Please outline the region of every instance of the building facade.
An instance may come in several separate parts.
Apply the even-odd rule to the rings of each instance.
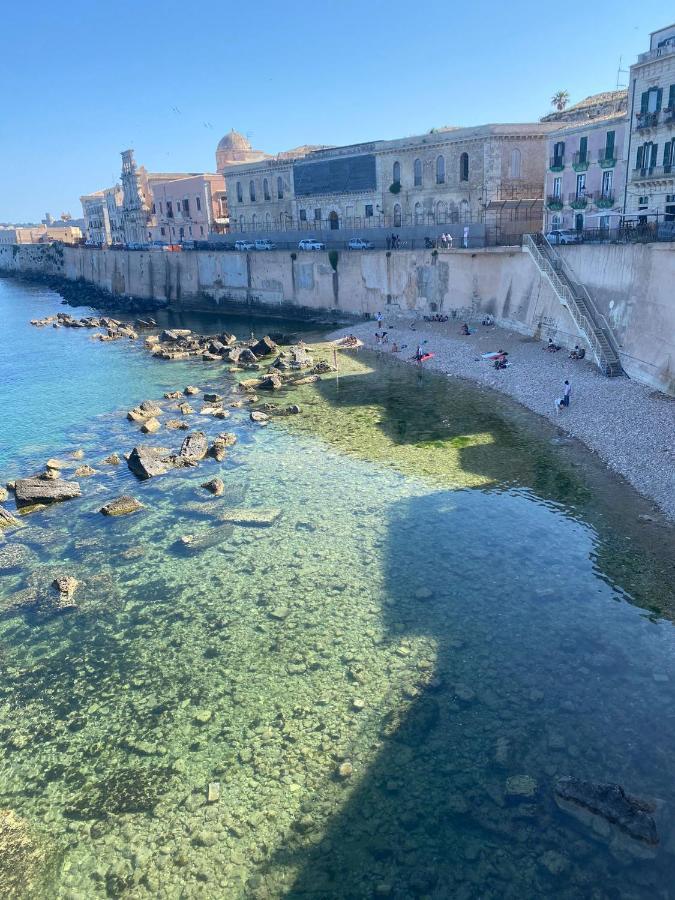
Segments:
[[[25,227],[20,226],[0,227],[0,244],[29,244],[46,243],[58,241],[68,244],[78,244],[82,239],[83,235],[79,226],[75,226],[65,223],[49,225],[43,223],[37,226]]]
[[[626,153],[628,130],[627,96],[624,92],[616,110],[588,121],[571,123],[549,135],[547,155],[545,230],[560,229],[608,228],[617,224],[622,213],[627,168]]]
[[[410,138],[375,142],[289,154],[252,163],[227,167],[224,172],[228,198],[231,230],[241,232],[383,227],[396,229],[408,225],[436,225],[477,222],[500,218],[511,202],[509,217],[522,201],[537,201],[541,221],[547,135],[555,128],[555,124],[530,123],[445,129]]]
[[[150,189],[152,193],[152,219],[148,231],[148,239],[165,243],[176,243],[193,240],[207,240],[210,233],[214,231],[225,230],[227,223],[227,205],[225,193],[225,182],[223,176],[218,174],[200,174],[169,181],[153,181],[150,175]]]
[[[631,124],[629,143],[629,172],[624,211],[630,215],[675,222],[675,24],[650,34],[650,49],[641,55],[630,70]]]
[[[80,201],[82,208],[85,225],[84,233],[87,245],[102,246],[110,243],[106,220],[106,207],[103,190],[90,194],[81,196]]]

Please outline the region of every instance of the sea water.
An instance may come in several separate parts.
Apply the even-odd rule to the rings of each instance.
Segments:
[[[156,361],[135,342],[99,343],[87,329],[35,329],[27,321],[62,310],[58,293],[0,280],[1,481],[39,470],[49,455],[63,459],[65,478],[86,461],[97,473],[81,480],[82,498],[31,514],[0,543],[0,873],[9,897],[408,898],[670,897],[675,883],[675,771],[673,539],[671,531],[639,518],[654,510],[582,448],[505,398],[368,353],[340,354],[339,373],[262,399],[301,406],[301,415],[274,418],[266,428],[249,421],[249,407],[233,407],[223,422],[197,412],[187,417],[192,430],[235,433],[237,441],[221,464],[211,459],[145,482],[103,459],[142,443],[176,448],[186,433],[164,430],[146,437],[124,415],[134,404],[192,384],[240,400],[236,379],[221,363]],[[656,849],[639,844],[597,816],[583,821],[556,806],[555,779],[565,775],[615,784],[655,804],[661,839]],[[202,552],[187,551],[181,538],[213,534],[224,511],[274,510],[272,527],[234,526]],[[25,604],[61,573],[78,578],[77,609],[57,615]],[[117,520],[97,511],[121,493],[140,499],[143,510]],[[226,487],[214,498],[200,485],[218,475]],[[244,323],[260,336],[274,324]],[[243,331],[227,319],[211,330]],[[162,400],[167,417],[181,416]]]

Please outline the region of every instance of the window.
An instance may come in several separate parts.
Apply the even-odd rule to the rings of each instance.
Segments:
[[[664,221],[671,222],[675,222],[675,194],[667,194],[665,198],[665,210]]]
[[[236,182],[236,188],[237,202],[241,203],[242,201],[243,203],[243,193],[242,186],[240,182]]]
[[[373,217],[373,205],[371,204],[366,204],[365,207],[365,217],[368,218]]]
[[[244,217],[242,214],[239,218],[239,227],[240,231],[243,231],[244,229]]]
[[[459,173],[460,181],[468,181],[469,177],[469,160],[468,155],[465,151],[460,157]]]
[[[514,148],[511,153],[511,161],[510,165],[511,177],[515,179],[521,177],[521,153],[518,148]]]
[[[565,144],[562,140],[554,144],[553,153],[553,159],[552,164],[557,166],[563,164],[564,156]]]
[[[664,144],[663,160],[664,174],[668,174],[672,171],[673,159],[675,155],[675,139],[672,139]]]
[[[437,158],[436,163],[436,183],[441,184],[445,183],[445,160],[442,155]]]
[[[165,227],[161,227],[160,230],[161,236],[165,236]]]
[[[192,227],[190,224],[189,229],[189,234],[191,238],[192,236]]]
[[[602,179],[602,198],[609,198],[612,196],[613,180],[613,170],[610,169],[603,172]]]
[[[302,223],[307,221],[307,211],[304,209],[300,209],[299,214],[299,219]]]
[[[283,181],[280,175],[277,178],[277,193],[278,199],[283,199],[284,196]]]
[[[553,229],[559,229],[561,224],[561,219],[560,215],[554,215],[551,220],[551,224]]]
[[[163,205],[161,200],[159,203],[160,214],[163,214]]]
[[[204,234],[204,227],[200,225],[200,235],[203,236]]]
[[[394,205],[393,216],[393,221],[394,227],[401,227],[402,216],[401,215],[401,205],[397,203]]]
[[[608,230],[610,226],[610,216],[601,216],[599,220],[599,226],[601,229]]]
[[[606,135],[606,140],[604,158],[607,159],[614,159],[615,137],[615,131],[609,131]]]
[[[256,201],[256,197],[255,184],[253,180],[250,180],[249,185],[249,194],[251,202],[255,202]]]
[[[585,136],[580,138],[579,151],[579,162],[582,163],[587,162],[587,158],[588,138]]]
[[[585,196],[586,188],[586,173],[581,173],[577,175],[576,182],[576,198],[582,198]]]
[[[423,180],[423,174],[422,163],[420,159],[416,159],[414,162],[414,186],[418,187],[422,186]]]
[[[322,216],[321,215],[321,209],[317,207],[314,211],[314,220],[316,221],[320,221]]]
[[[553,181],[553,197],[556,199],[560,199],[562,194],[562,177],[556,177]]]
[[[190,214],[189,200],[186,197],[183,201],[183,211],[186,216],[189,216]]]
[[[392,178],[394,184],[400,184],[400,164],[397,160],[393,165],[393,180]]]
[[[196,203],[196,207],[197,211],[201,211],[201,199],[198,195],[195,199]]]
[[[269,231],[271,229],[272,219],[271,220],[271,215],[269,212],[266,214],[265,225],[266,223],[266,227]]]
[[[166,201],[167,209],[167,217],[169,218],[173,218],[173,212],[172,201]]]
[[[651,142],[646,142],[637,148],[636,168],[644,172],[656,166],[657,162],[658,145]]]
[[[423,221],[423,216],[422,207],[421,203],[417,202],[414,207],[414,216],[415,224],[421,224]]]
[[[182,240],[184,237],[184,228],[182,225],[179,230],[179,235]]]
[[[263,182],[263,194],[265,202],[270,200],[270,196],[268,179],[264,177]]]
[[[255,230],[257,226],[257,215],[253,213],[251,223],[252,230]]]
[[[152,208],[152,214],[156,214],[156,206],[154,202],[153,201]]]
[[[436,220],[437,224],[444,224],[447,219],[447,209],[445,201],[438,201],[436,205]]]

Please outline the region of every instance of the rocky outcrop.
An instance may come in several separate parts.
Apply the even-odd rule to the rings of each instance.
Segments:
[[[79,585],[79,581],[70,575],[63,574],[58,576],[52,581],[51,588],[55,595],[52,606],[58,611],[64,611],[77,608],[77,605],[74,600],[74,595],[76,590]]]
[[[90,465],[85,464],[76,468],[74,473],[75,477],[89,477],[95,475],[96,471]]]
[[[269,421],[269,416],[263,412],[255,411],[250,412],[250,421],[260,424],[267,424]]]
[[[282,380],[277,374],[270,373],[259,382],[258,387],[264,390],[280,390],[283,386]]]
[[[129,468],[139,479],[144,480],[164,474],[170,470],[173,466],[173,462],[168,451],[163,448],[139,447],[135,447],[128,456],[127,463]]]
[[[128,495],[123,495],[106,504],[99,510],[102,514],[108,516],[120,516],[130,514],[144,508],[142,504],[136,499]]]
[[[659,841],[656,824],[653,815],[654,807],[646,802],[630,795],[619,784],[588,782],[569,775],[557,779],[555,786],[555,799],[559,806],[565,811],[574,815],[581,813],[582,822],[589,814],[599,817],[616,826],[624,833],[636,840],[649,845],[657,845]]]
[[[184,440],[181,446],[178,456],[183,459],[192,462],[196,462],[201,460],[206,456],[208,449],[208,442],[206,436],[203,432],[199,431],[188,435]]]
[[[217,461],[222,461],[226,455],[227,448],[235,444],[237,439],[235,434],[226,432],[217,436],[212,445],[209,449],[208,454]]]
[[[144,422],[141,426],[141,432],[148,434],[155,433],[161,429],[161,424],[159,420],[155,417],[151,417]]]
[[[262,338],[250,348],[253,354],[258,358],[269,356],[279,350],[277,345],[268,334]]]
[[[36,504],[50,504],[75,498],[81,495],[80,487],[77,482],[69,482],[59,478],[46,479],[40,476],[35,476],[17,480],[15,487],[15,500],[18,508],[26,507]]]

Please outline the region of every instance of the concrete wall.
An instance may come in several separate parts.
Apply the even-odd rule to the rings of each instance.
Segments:
[[[524,334],[545,338],[549,335],[565,346],[584,345],[566,309],[562,306],[529,255],[518,247],[472,250],[339,252],[335,271],[326,252],[292,254],[287,251],[248,253],[201,251],[179,253],[99,250],[90,248],[0,247],[0,269],[60,276],[73,281],[85,280],[116,294],[168,302],[172,307],[208,310],[224,307],[233,302],[273,306],[291,314],[293,307],[339,311],[360,316],[381,311],[414,317],[439,312],[470,320],[489,312],[502,324]],[[624,245],[601,244],[561,247],[577,276],[586,283],[600,311],[607,316],[619,339],[625,371],[632,377],[675,394],[675,244]]]

